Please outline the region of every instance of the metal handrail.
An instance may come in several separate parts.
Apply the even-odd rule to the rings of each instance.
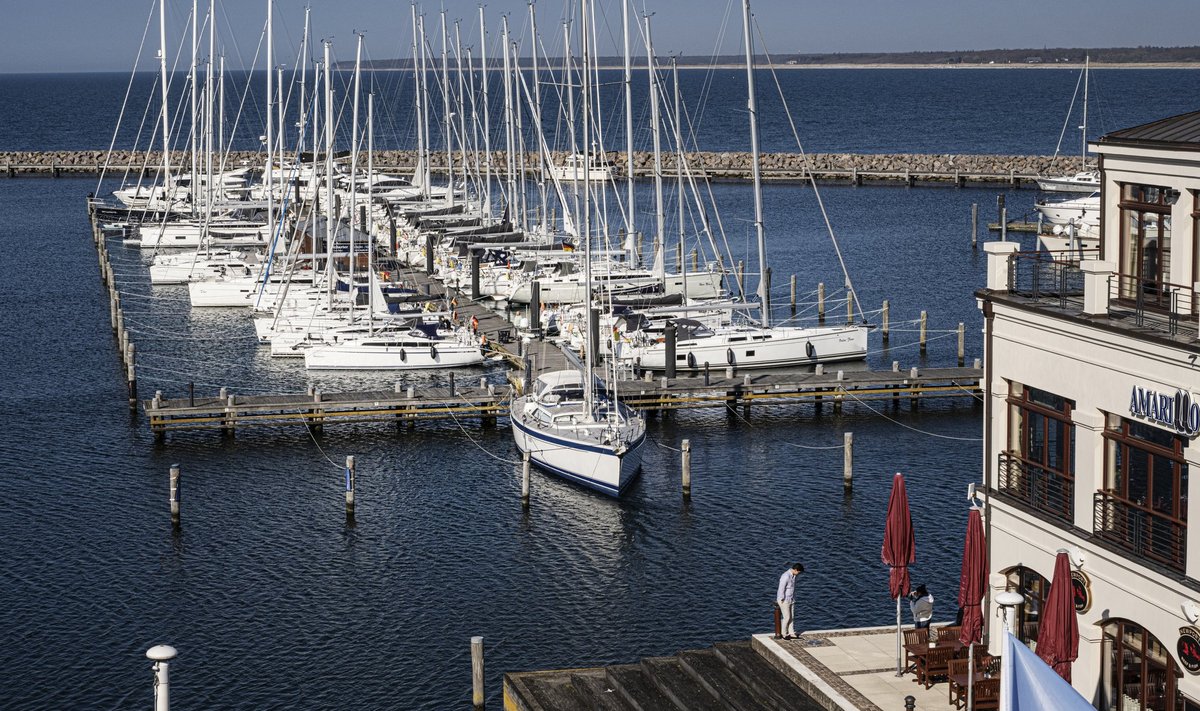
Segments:
[[[1113,492],[1099,491],[1094,494],[1094,535],[1118,548],[1135,556],[1147,558],[1177,571],[1185,571],[1187,524],[1138,503],[1119,497]]]
[[[997,490],[1033,509],[1070,525],[1074,521],[1074,482],[1071,476],[1025,461],[1015,452],[1001,452],[999,456]]]
[[[1144,280],[1135,275],[1120,274],[1111,276],[1109,283],[1110,303],[1117,311],[1128,311],[1132,309],[1135,325],[1139,327],[1161,327],[1174,337],[1181,329],[1181,318],[1195,318],[1200,311],[1200,294],[1193,287],[1154,280]],[[1110,315],[1115,309],[1110,307]]]

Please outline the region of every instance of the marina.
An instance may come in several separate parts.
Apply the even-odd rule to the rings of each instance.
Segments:
[[[1196,466],[1200,152],[1190,70],[1129,70],[1099,79],[1119,129],[1081,126],[1082,156],[1049,156],[1056,121],[1041,130],[1088,60],[1040,71],[767,70],[749,3],[729,3],[730,23],[740,8],[745,67],[681,72],[655,50],[650,29],[670,38],[670,11],[639,17],[633,4],[570,3],[562,24],[545,2],[512,11],[400,8],[401,48],[422,71],[371,72],[394,30],[332,34],[322,13],[270,3],[252,66],[226,70],[225,42],[251,30],[217,22],[220,2],[154,2],[134,76],[0,76],[13,118],[0,150],[0,213],[17,217],[2,234],[6,382],[0,400],[13,423],[0,431],[6,567],[2,695],[16,708],[261,707],[665,711],[1193,710],[1200,707],[1200,585],[1187,479]],[[1096,184],[1087,224],[1046,210]],[[22,118],[49,95],[72,98],[39,127]],[[637,52],[637,70],[611,59]]]

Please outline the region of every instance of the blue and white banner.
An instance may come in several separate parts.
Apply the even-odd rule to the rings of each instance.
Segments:
[[[1095,711],[1094,706],[1032,651],[1010,633],[1005,632],[1002,647],[1002,655],[999,711]]]

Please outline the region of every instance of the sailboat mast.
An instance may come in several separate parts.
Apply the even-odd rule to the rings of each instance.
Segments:
[[[272,114],[274,61],[273,46],[273,0],[266,0],[267,10],[267,39],[266,62],[267,73],[266,139],[266,150],[265,183],[267,198],[267,214],[272,234],[274,231],[275,219],[274,215],[273,160],[273,119]]]
[[[529,10],[531,27],[532,49],[531,53],[532,61],[532,74],[534,113],[540,123],[542,115],[541,100],[540,75],[538,61],[538,39],[535,6],[535,2],[529,1]],[[548,213],[547,206],[547,188],[546,184],[547,172],[544,151],[538,150],[538,160],[539,164],[538,181],[540,204],[540,221],[543,229],[547,229],[546,221]]]
[[[426,38],[424,26],[424,15],[419,15],[417,20],[418,36],[418,44],[420,60],[421,92],[420,106],[421,110],[420,120],[423,126],[423,131],[425,138],[423,161],[422,159],[423,173],[422,181],[428,196],[431,186],[431,175],[432,137],[429,119],[429,102],[428,77],[426,59]]]
[[[210,219],[214,197],[213,153],[214,145],[214,103],[213,66],[215,58],[215,0],[210,0],[209,7],[209,50],[206,69],[205,94],[206,164],[206,219]]]
[[[159,19],[160,47],[159,51],[160,67],[161,102],[161,122],[162,144],[163,176],[162,185],[164,200],[164,210],[169,204],[168,186],[170,182],[169,127],[168,104],[168,80],[166,54],[166,45],[165,0],[159,0]]]
[[[464,78],[463,55],[461,37],[460,20],[455,20],[454,25],[455,45],[456,77],[458,96],[459,133],[459,150],[461,170],[461,183],[465,192],[468,182],[468,146],[466,130],[466,109],[467,95]]]
[[[567,97],[567,125],[570,136],[570,160],[576,160],[579,155],[577,143],[577,137],[573,77],[573,65],[572,46],[569,20],[564,20],[563,25],[564,49],[563,57],[564,61],[563,76],[564,86]],[[579,204],[579,195],[574,183],[578,181],[578,164],[572,168],[572,221],[577,227],[580,223]]]
[[[368,204],[367,213],[368,223],[365,228],[367,233],[368,243],[368,288],[369,292],[368,305],[368,331],[373,333],[373,317],[375,306],[376,281],[377,277],[374,266],[374,222],[373,199],[373,156],[374,152],[373,129],[373,107],[374,91],[368,93],[367,102],[367,130],[368,136],[367,159],[368,182],[367,186]]]
[[[357,299],[355,293],[355,227],[359,150],[359,121],[361,62],[363,39],[362,33],[357,33],[355,66],[353,83],[351,161],[350,190],[348,205],[349,212],[348,227],[349,249],[348,272],[351,299],[349,309],[352,321]]]
[[[517,225],[521,224],[521,218],[517,214],[518,209],[515,160],[516,142],[513,114],[513,100],[512,71],[510,66],[509,35],[508,18],[506,14],[502,18],[502,50],[504,54],[503,70],[504,75],[506,143],[507,195],[506,201],[509,211],[510,220]]]
[[[331,43],[327,40],[323,42],[324,51],[325,111],[325,177],[326,197],[325,216],[326,250],[326,260],[328,303],[331,308],[333,301],[335,271],[333,263],[333,236],[334,202],[333,189],[334,169],[333,152],[334,137],[333,130],[333,103],[331,73]]]
[[[674,138],[676,146],[676,167],[678,194],[677,198],[678,204],[679,269],[682,276],[683,303],[688,303],[685,225],[684,172],[683,174],[684,154],[681,125],[681,99],[677,58],[672,57],[673,91],[674,97]]]
[[[761,182],[758,113],[756,97],[751,20],[750,0],[743,0],[743,18],[748,90],[748,108],[751,144],[751,158],[755,214],[754,221],[757,241],[759,268],[759,280],[757,292],[761,305],[761,324],[765,327],[770,327],[770,319],[766,281],[767,267]]]
[[[660,134],[659,79],[654,55],[651,31],[650,15],[646,15],[643,19],[647,48],[647,57],[650,85],[651,130],[653,141],[656,229],[654,242],[655,254],[655,268],[660,265],[660,253],[665,243],[665,213],[663,189],[663,173]]]
[[[592,282],[590,206],[590,176],[591,156],[589,120],[591,82],[589,66],[590,60],[588,33],[589,15],[588,0],[580,0],[580,8],[582,67],[581,75],[582,81],[581,105],[582,139],[583,145],[582,234],[584,242],[584,266],[586,319],[587,331],[583,372],[585,417],[590,420],[593,414],[594,393],[593,358],[596,345],[592,340],[593,329],[592,322],[596,312],[592,307]]]
[[[487,61],[487,37],[484,6],[481,2],[479,7],[481,66],[483,118],[484,123],[483,132],[485,172],[483,210],[486,215],[491,216],[492,182],[492,157],[490,137],[491,132],[490,123],[488,81],[489,69]]]
[[[622,247],[627,251],[630,264],[635,261],[635,243],[636,237],[635,222],[634,149],[634,137],[632,102],[632,50],[630,40],[629,15],[629,0],[622,0],[622,15],[624,58],[624,72],[623,76],[625,112],[626,148],[626,176],[627,200],[625,220],[626,236],[626,244]]]
[[[198,0],[193,0],[192,6],[191,31],[191,64],[189,68],[191,129],[190,143],[191,153],[191,178],[189,194],[189,198],[195,212],[198,189],[198,146],[199,138],[198,115],[198,99],[199,93],[197,81],[198,45],[198,31],[199,27]]]
[[[309,61],[310,19],[311,8],[306,6],[304,25],[302,37],[302,46],[300,56],[300,83],[298,107],[298,120],[297,125],[298,133],[297,154],[301,149],[300,143],[304,134],[307,121],[306,111],[307,69]],[[299,154],[296,159],[299,161]]]
[[[443,8],[440,15],[441,51],[441,79],[443,98],[443,119],[445,138],[445,162],[448,178],[447,204],[452,207],[454,203],[454,183],[453,133],[453,119],[451,109],[451,94],[449,82],[448,43],[448,36],[446,18],[446,12]]]
[[[1090,57],[1085,55],[1085,64],[1083,77],[1084,85],[1084,92],[1082,118],[1081,133],[1081,160],[1080,171],[1086,170],[1087,150],[1088,137],[1087,135],[1088,113],[1088,95],[1089,71]]]

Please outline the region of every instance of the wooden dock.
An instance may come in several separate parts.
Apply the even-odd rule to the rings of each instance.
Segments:
[[[509,387],[489,385],[458,387],[451,375],[451,384],[445,387],[404,387],[399,383],[391,390],[332,393],[322,393],[318,390],[307,393],[271,395],[239,395],[223,392],[219,397],[167,399],[157,396],[142,403],[152,431],[159,438],[172,431],[191,430],[218,430],[231,435],[240,427],[270,425],[280,426],[302,424],[318,432],[328,423],[391,422],[398,426],[413,425],[418,421],[435,419],[476,420],[487,426],[494,425],[498,416],[506,414],[511,391]]]

